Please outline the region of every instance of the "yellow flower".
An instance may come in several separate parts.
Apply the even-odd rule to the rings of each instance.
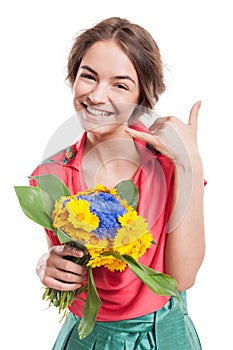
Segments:
[[[101,192],[105,192],[109,193],[109,189],[105,186],[100,184],[97,184],[95,189],[97,190],[95,191]]]
[[[148,233],[143,236],[139,238],[140,249],[139,253],[139,257],[143,255],[150,246],[151,246],[153,239],[152,235],[149,233]]]
[[[86,246],[88,249],[91,248],[103,248],[111,246],[112,244],[110,240],[106,238],[102,239],[98,238],[95,234],[91,234],[89,235],[88,244],[86,244]]]
[[[88,263],[88,266],[91,266],[92,268],[104,266],[104,267],[108,267],[106,266],[113,263],[114,257],[112,256],[100,256],[102,255],[98,256],[92,259],[92,257]]]
[[[138,216],[136,211],[130,206],[127,207],[127,212],[122,216],[118,218],[118,220],[121,225],[121,226],[125,226],[129,224],[130,222],[134,221],[137,217]]]
[[[55,203],[54,209],[52,213],[53,223],[53,227],[61,227],[67,222],[68,214],[67,210],[64,210],[63,207],[62,203],[65,197]]]
[[[89,266],[93,268],[98,267],[102,267],[102,266],[107,268],[112,272],[116,270],[121,271],[122,271],[126,268],[127,264],[124,262],[117,259],[111,255],[104,256],[100,255],[105,251],[110,251],[107,249],[98,249],[100,250],[94,249],[88,249],[89,252],[91,256],[90,262],[89,260],[88,265]]]
[[[87,246],[88,250],[89,253],[92,259],[93,259],[99,256],[104,250],[103,248],[91,248]]]
[[[110,265],[110,263],[107,265],[105,266],[112,272],[114,272],[116,270],[121,272],[124,271],[127,266],[128,265],[124,262],[115,258],[114,258],[111,263]]]
[[[116,247],[121,246],[127,244],[136,240],[146,233],[148,233],[148,226],[144,218],[140,216],[137,216],[135,220],[131,222],[127,225],[119,229],[115,237],[113,246]]]
[[[128,210],[129,208],[133,208],[127,204],[129,203],[124,199],[120,199],[120,196],[119,199],[121,203],[121,205],[127,209]]]
[[[81,242],[84,244],[86,244],[90,238],[90,233],[87,231],[80,228],[75,229],[71,223],[67,221],[65,225],[62,228],[61,226],[61,230],[65,232],[68,236],[74,240],[76,240]]]
[[[112,188],[109,192],[111,194],[118,198],[119,198],[117,194],[117,192],[116,188]]]
[[[145,233],[145,234],[136,240],[128,244],[124,245],[114,248],[114,251],[119,254],[122,255],[129,255],[131,256],[137,261],[139,257],[141,257],[144,253],[145,255],[146,250],[151,246],[153,238],[151,234],[149,233]]]
[[[99,192],[103,192],[111,194],[118,198],[117,193],[117,192],[116,188],[109,189],[105,186],[100,184],[97,184],[95,190]]]
[[[69,215],[68,219],[72,224],[75,228],[80,228],[90,232],[98,227],[99,221],[99,219],[97,215],[91,213],[90,208],[90,204],[86,201],[82,199],[79,199],[79,201],[76,197],[72,197],[74,198],[70,201],[66,203],[66,207],[69,213]]]

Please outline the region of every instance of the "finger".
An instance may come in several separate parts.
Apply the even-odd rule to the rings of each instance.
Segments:
[[[170,117],[161,117],[157,118],[154,122],[149,128],[150,131],[153,131],[158,128],[162,126],[169,118]]]
[[[188,125],[194,127],[197,131],[198,117],[198,113],[201,106],[201,101],[199,101],[195,103],[191,109],[189,117]]]
[[[83,281],[78,281],[74,283],[66,283],[61,280],[57,279],[55,279],[52,277],[47,276],[43,281],[40,281],[46,286],[50,288],[52,288],[56,290],[65,291],[70,291],[75,290],[81,287]]]
[[[153,135],[148,133],[136,131],[136,130],[130,128],[126,128],[125,131],[133,137],[144,141],[145,142],[154,146],[156,150],[157,150],[168,157],[168,158],[173,159],[165,144],[164,143],[157,135],[153,134]]]
[[[128,134],[129,134],[134,138],[138,138],[136,139],[142,140],[149,143],[153,143],[154,146],[154,140],[155,142],[153,135],[149,133],[138,131],[134,129],[129,128],[125,128],[125,132]]]
[[[157,118],[154,122],[149,128],[150,131],[153,131],[158,128],[164,123],[165,119],[164,117],[161,117]]]
[[[86,275],[86,271],[87,271],[85,267],[71,261],[64,259],[58,258],[54,263],[55,268],[59,270],[63,270],[65,272],[69,272],[75,275],[84,276]]]
[[[81,257],[84,255],[83,251],[80,250],[74,247],[72,247],[68,245],[59,245],[61,246],[55,246],[50,249],[54,251],[54,253],[62,257],[64,256],[68,256]]]
[[[141,140],[152,145],[158,150],[160,151],[161,147],[162,144],[160,139],[154,133],[152,134],[144,132],[140,132],[134,129],[128,128],[127,128],[124,130],[134,138]]]
[[[86,275],[86,270],[82,267],[76,264],[78,268],[72,271],[72,268],[70,268],[70,270],[54,268],[50,271],[49,275],[55,279],[62,281],[66,283],[80,283],[85,279]]]

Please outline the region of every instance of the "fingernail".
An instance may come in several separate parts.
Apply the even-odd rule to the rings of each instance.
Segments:
[[[125,132],[130,133],[131,133],[131,129],[129,128],[125,128]]]
[[[81,250],[77,249],[75,249],[75,253],[78,257],[82,257],[83,256],[83,252]]]

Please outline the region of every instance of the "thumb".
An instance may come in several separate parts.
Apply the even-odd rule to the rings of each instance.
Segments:
[[[189,117],[188,125],[191,126],[193,126],[196,130],[197,131],[198,114],[199,110],[201,106],[201,101],[197,101],[193,106],[191,109]]]

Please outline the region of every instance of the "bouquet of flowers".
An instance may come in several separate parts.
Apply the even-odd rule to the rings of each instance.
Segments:
[[[103,265],[111,271],[117,270],[122,272],[127,266],[153,291],[159,295],[169,295],[179,297],[176,281],[171,277],[156,271],[138,262],[138,260],[154,242],[146,221],[143,217],[138,215],[136,210],[138,201],[138,190],[135,184],[130,180],[121,181],[115,188],[110,190],[104,186],[99,185],[86,191],[71,195],[68,189],[60,179],[52,174],[32,177],[37,180],[38,186],[15,186],[15,190],[24,213],[33,221],[54,232],[61,244],[68,244],[83,250],[84,254],[82,258],[67,257],[73,261],[88,268],[88,282],[76,291],[59,291],[46,287],[42,298],[49,301],[49,305],[55,306],[66,315],[69,306],[81,292],[87,292],[81,320],[79,324],[78,332],[81,339],[87,336],[93,328],[101,303],[93,276],[92,269]]]

